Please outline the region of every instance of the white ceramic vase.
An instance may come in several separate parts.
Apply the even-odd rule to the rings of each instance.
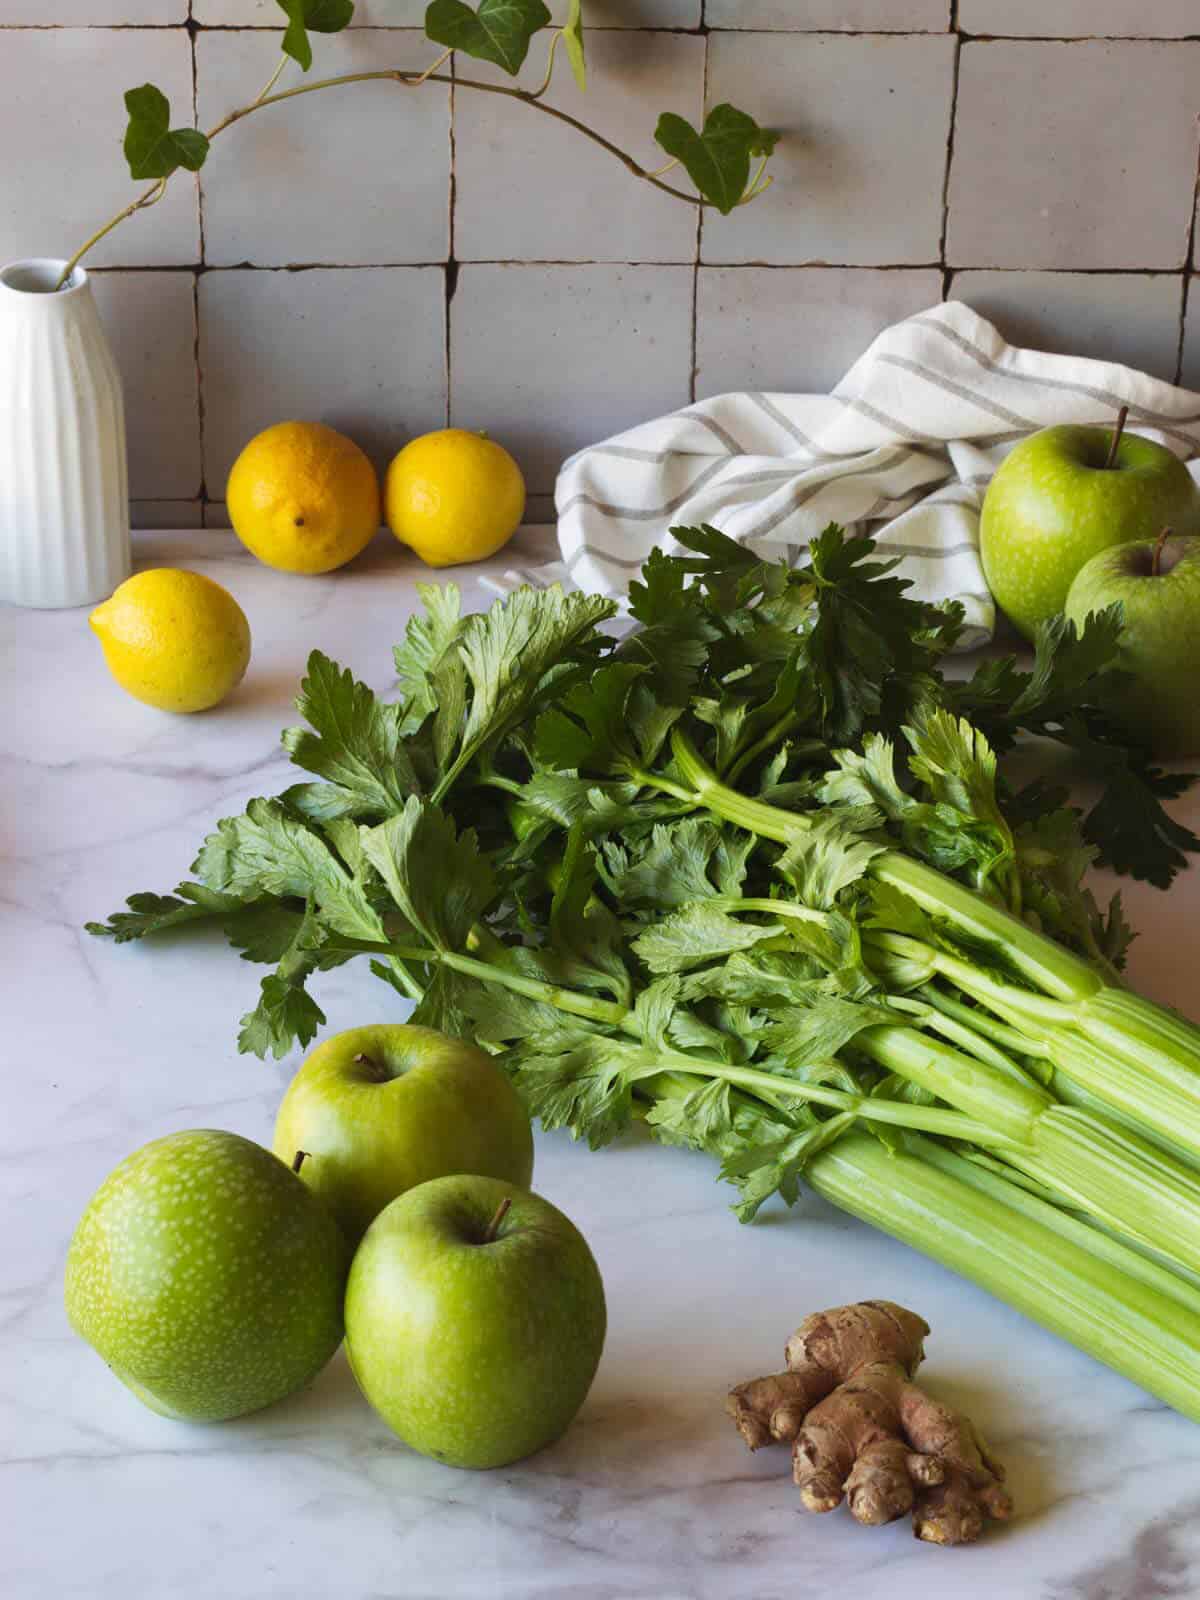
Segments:
[[[0,269],[0,599],[23,606],[53,608],[79,606],[105,599],[131,571],[125,428],[121,381],[84,269],[77,267],[61,292],[55,289],[65,262],[32,258]]]

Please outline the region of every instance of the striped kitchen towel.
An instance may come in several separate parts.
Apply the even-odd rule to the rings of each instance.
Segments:
[[[979,559],[979,513],[985,488],[1002,458],[1022,436],[1051,424],[1112,422],[1121,404],[1129,404],[1129,428],[1160,441],[1186,460],[1200,455],[1200,396],[1118,364],[1015,348],[965,304],[951,301],[911,317],[881,333],[831,394],[729,393],[705,400],[586,448],[564,462],[556,486],[560,562],[507,576],[496,587],[561,580],[593,592],[621,596],[650,550],[678,551],[668,527],[707,522],[761,553],[794,561],[830,520],[875,537],[924,600],[960,600],[967,618],[963,649],[990,639],[996,618]]]

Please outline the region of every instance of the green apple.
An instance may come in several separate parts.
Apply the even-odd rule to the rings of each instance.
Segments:
[[[1039,623],[1063,609],[1072,580],[1083,565],[1101,551],[1132,540],[1154,537],[1168,524],[1182,534],[1200,533],[1200,492],[1183,463],[1165,447],[1132,434],[1120,433],[1112,466],[1107,465],[1113,429],[1064,424],[1045,429],[1020,442],[999,467],[985,495],[980,526],[981,557],[985,577],[997,603],[1021,632],[1031,638]]]
[[[524,1458],[562,1435],[588,1393],[601,1354],[606,1324],[604,1291],[597,1265],[582,1235],[559,1210],[542,1198],[510,1183],[477,1176],[451,1176],[422,1185],[394,1201],[371,1225],[354,1258],[346,1295],[347,1350],[355,1376],[368,1401],[396,1433],[414,1449],[454,1466],[489,1469]]]
[[[288,1089],[277,1116],[273,1144],[276,1155],[291,1166],[298,1152],[306,1152],[299,1176],[336,1216],[351,1242],[357,1242],[374,1218],[399,1194],[431,1179],[457,1173],[483,1174],[528,1187],[533,1169],[533,1142],[529,1116],[517,1092],[492,1057],[471,1044],[416,1025],[386,1024],[347,1030],[323,1042],[304,1062]]]
[[[1078,573],[1067,596],[1066,615],[1079,627],[1088,614],[1119,602],[1123,605],[1120,665],[1133,675],[1115,708],[1127,733],[1162,759],[1200,754],[1200,538],[1166,536],[1156,541],[1138,541],[1107,550],[1092,558]]]
[[[138,1398],[155,1411],[179,1419],[216,1422],[262,1408],[303,1386],[322,1369],[342,1340],[343,1293],[350,1252],[335,1222],[292,1172],[264,1147],[226,1131],[194,1130],[174,1133],[145,1145],[117,1166],[94,1195],[73,1235],[68,1254],[65,1291],[68,1320]]]

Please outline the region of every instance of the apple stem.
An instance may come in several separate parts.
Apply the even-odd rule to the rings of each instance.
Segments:
[[[489,1244],[495,1241],[500,1227],[512,1204],[511,1197],[506,1196],[501,1201],[484,1235],[483,1244]]]
[[[293,1158],[291,1169],[293,1173],[298,1174],[309,1153],[303,1150],[297,1150]]]
[[[1128,405],[1122,405],[1119,411],[1115,428],[1111,440],[1107,457],[1105,463],[1105,470],[1111,470],[1115,465],[1118,449],[1129,411]]]
[[[1160,574],[1161,559],[1165,543],[1172,533],[1172,529],[1169,525],[1163,529],[1157,538],[1153,548],[1151,570],[1151,576],[1157,578]]]

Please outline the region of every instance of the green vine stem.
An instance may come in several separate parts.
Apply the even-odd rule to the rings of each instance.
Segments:
[[[66,264],[56,285],[56,290],[62,290],[70,280],[76,268],[87,253],[121,223],[138,211],[150,207],[163,197],[168,183],[167,178],[159,178],[136,200],[119,212],[103,226],[88,238]]]
[[[534,92],[432,70],[379,69],[324,78],[270,94],[282,65],[256,100],[227,114],[206,133],[210,142],[235,124],[258,111],[309,94],[362,82],[391,82],[403,87],[417,87],[428,81],[503,96],[550,116],[591,140],[623,164],[632,175],[671,196],[702,209],[706,204],[703,198],[667,183],[654,172],[643,167],[634,157],[581,120],[543,100],[546,83]],[[93,234],[67,262],[56,287],[63,288],[84,256],[112,230],[136,212],[156,203],[165,191],[169,179],[161,178],[146,192]]]

